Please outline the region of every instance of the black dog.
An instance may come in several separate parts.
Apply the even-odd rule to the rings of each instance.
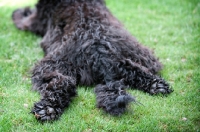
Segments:
[[[85,85],[89,86],[96,85],[95,91],[97,102],[97,106],[107,112],[113,115],[120,115],[125,111],[129,102],[136,100],[125,91],[129,87],[141,90],[149,93],[153,95],[158,93],[165,94],[171,93],[172,91],[167,82],[155,74],[162,68],[161,64],[149,49],[141,45],[129,32],[125,30],[123,26],[110,12],[105,5],[104,0],[39,0],[35,9],[26,8],[17,10],[13,12],[13,20],[17,28],[23,30],[28,30],[43,37],[41,45],[45,54],[44,58],[38,63],[37,63],[32,72],[32,80],[33,88],[41,93],[41,100],[34,105],[32,112],[39,121],[56,120],[62,113],[66,107],[70,104],[71,100],[76,94],[76,89],[77,85]]]

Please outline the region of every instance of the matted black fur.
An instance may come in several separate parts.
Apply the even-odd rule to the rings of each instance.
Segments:
[[[131,101],[135,101],[134,97],[133,97],[125,91],[129,87],[147,92],[153,95],[158,93],[165,94],[171,93],[172,91],[167,82],[157,75],[156,75],[161,68],[161,64],[149,49],[141,45],[123,26],[110,12],[105,5],[104,0],[39,0],[35,9],[25,8],[14,11],[12,16],[14,23],[18,29],[30,31],[43,37],[41,45],[45,54],[43,59],[35,65],[32,71],[32,78],[33,89],[39,91],[41,95],[41,100],[34,105],[32,112],[39,121],[46,121],[58,119],[65,109],[70,103],[72,99],[76,94],[76,89],[77,85],[88,85],[86,86],[96,85],[95,91],[97,102],[97,106],[107,112],[113,115],[120,115],[126,110],[127,106]]]

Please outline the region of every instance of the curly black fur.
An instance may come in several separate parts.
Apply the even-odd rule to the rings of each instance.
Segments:
[[[62,113],[64,109],[70,104],[71,100],[76,94],[76,85],[97,85],[95,91],[98,107],[113,115],[120,115],[126,110],[127,106],[131,101],[135,101],[134,97],[133,97],[126,92],[127,87],[139,89],[152,94],[156,94],[160,93],[164,94],[168,94],[172,92],[167,82],[160,77],[156,75],[161,69],[161,64],[149,49],[141,45],[129,32],[125,30],[123,26],[110,12],[105,5],[104,0],[39,0],[35,9],[25,8],[14,11],[12,17],[16,27],[22,30],[27,30],[37,34],[43,36],[41,46],[45,54],[43,59],[39,62],[36,65],[32,71],[32,79],[33,89],[38,90],[41,95],[41,100],[34,105],[32,112],[38,120],[44,121],[57,119]]]

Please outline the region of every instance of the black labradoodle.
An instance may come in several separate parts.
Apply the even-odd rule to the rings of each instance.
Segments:
[[[133,97],[125,91],[127,88],[138,89],[153,95],[161,93],[162,94],[168,94],[172,92],[172,90],[166,81],[156,74],[161,70],[161,64],[149,49],[141,45],[123,26],[112,14],[105,5],[104,0],[39,0],[35,9],[25,8],[15,10],[12,16],[14,23],[18,29],[30,31],[43,37],[41,42],[41,46],[45,54],[43,59],[35,65],[32,71],[32,78],[33,89],[38,91],[41,95],[41,100],[34,104],[32,112],[39,121],[46,121],[58,119],[66,107],[68,107],[72,99],[76,94],[76,87],[79,85],[91,86],[95,85],[95,91],[98,108],[102,108],[106,112],[112,115],[120,115],[126,110],[127,106],[131,101],[135,101]]]

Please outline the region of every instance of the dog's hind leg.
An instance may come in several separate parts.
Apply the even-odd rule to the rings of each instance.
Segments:
[[[130,102],[135,101],[134,97],[133,97],[130,95],[125,91],[126,87],[123,82],[121,79],[121,81],[107,82],[109,83],[105,84],[106,85],[100,84],[95,87],[95,91],[97,103],[97,107],[100,108],[101,108],[106,112],[112,115],[120,115],[124,113],[127,107],[127,106]]]
[[[158,94],[160,93],[164,95],[171,93],[173,91],[170,87],[168,83],[163,79],[160,77],[149,72],[147,68],[137,64],[133,63],[128,60],[129,62],[128,62],[131,66],[131,68],[125,70],[125,74],[126,73],[124,77],[126,81],[127,84],[133,88],[135,88],[151,94],[152,95]]]
[[[162,78],[158,76],[154,75],[150,75],[143,73],[138,73],[138,75],[135,80],[136,83],[132,86],[135,87],[138,89],[148,93],[152,95],[155,95],[160,94],[165,95],[169,94],[174,91],[173,90],[167,82]]]
[[[59,117],[63,112],[66,107],[70,104],[71,100],[76,94],[76,82],[75,78],[68,76],[64,75],[57,70],[54,70],[53,65],[52,63],[50,68],[50,65],[48,70],[48,66],[44,64],[45,65],[36,66],[34,70],[33,71],[32,81],[33,85],[33,89],[34,89],[40,92],[41,96],[41,100],[39,102],[35,103],[33,108],[31,112],[32,112],[39,121],[49,121],[54,120],[59,118]]]

